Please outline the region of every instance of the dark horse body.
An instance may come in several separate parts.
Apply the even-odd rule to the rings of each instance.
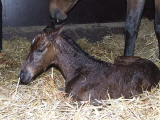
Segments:
[[[26,84],[30,82],[36,75],[45,70],[48,66],[52,64],[59,68],[65,79],[66,80],[65,85],[65,92],[72,95],[75,100],[85,101],[90,99],[92,103],[97,100],[107,99],[110,95],[110,98],[117,98],[123,96],[126,98],[129,98],[140,93],[146,90],[151,90],[152,87],[157,85],[160,79],[160,72],[158,68],[155,64],[148,60],[137,57],[122,56],[117,58],[114,63],[114,64],[98,60],[84,52],[73,40],[65,36],[60,34],[61,30],[60,28],[52,30],[51,29],[36,36],[31,46],[30,51],[28,55],[21,68],[19,75],[21,83]]]
[[[134,55],[135,41],[137,37],[139,27],[143,10],[144,9],[145,1],[147,0],[126,0],[127,2],[127,12],[126,16],[125,33],[125,44],[124,55],[127,56],[132,56]],[[52,18],[58,22],[64,21],[67,17],[67,12],[79,1],[77,0],[50,0],[50,13]],[[160,0],[154,0],[155,2],[155,29],[156,35],[158,40],[159,48],[160,50],[160,4]],[[160,51],[159,49],[159,53],[160,53]],[[159,58],[160,58],[160,56],[159,54]]]

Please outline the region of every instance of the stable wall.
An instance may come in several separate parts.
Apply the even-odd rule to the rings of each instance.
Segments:
[[[126,0],[80,0],[78,4],[69,12],[67,22],[66,20],[65,24],[79,24],[94,23],[98,23],[119,22],[123,22],[125,21],[126,11]],[[48,24],[51,20],[48,9],[49,4],[49,0],[0,0],[2,1],[3,9],[3,27],[18,27],[39,26],[43,26]],[[154,16],[154,6],[153,1],[155,0],[146,0],[146,3],[144,12],[144,16],[149,18],[153,18]]]
[[[68,13],[68,19],[62,24],[67,25],[65,30],[68,35],[75,39],[86,37],[91,40],[93,41],[100,40],[106,35],[107,35],[112,32],[113,33],[119,33],[123,34],[124,32],[124,25],[126,13],[126,1],[124,0],[80,0],[76,6]],[[9,39],[14,36],[17,35],[22,37],[26,37],[27,39],[32,40],[36,34],[42,31],[46,25],[50,23],[51,19],[49,15],[49,9],[48,11],[49,4],[49,0],[1,0],[2,2],[3,8],[3,12],[2,16],[3,20],[3,38],[5,39]],[[146,3],[144,11],[143,16],[152,19],[154,18],[154,1],[152,0],[146,0]],[[105,23],[110,23],[108,24]]]

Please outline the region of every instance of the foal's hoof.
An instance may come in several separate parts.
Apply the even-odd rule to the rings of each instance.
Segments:
[[[96,106],[110,106],[112,104],[108,103],[103,103],[99,100],[95,99],[91,101],[90,104]]]
[[[104,104],[99,100],[95,99],[91,101],[90,104],[96,106],[102,106]]]

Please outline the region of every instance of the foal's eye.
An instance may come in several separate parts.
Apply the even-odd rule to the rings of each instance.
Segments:
[[[38,53],[41,53],[45,50],[37,50]]]

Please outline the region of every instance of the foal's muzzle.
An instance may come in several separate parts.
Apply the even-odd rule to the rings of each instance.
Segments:
[[[19,73],[18,77],[20,78],[20,83],[24,84],[28,84],[32,79],[32,76],[30,72],[27,71],[29,70],[21,70]]]

